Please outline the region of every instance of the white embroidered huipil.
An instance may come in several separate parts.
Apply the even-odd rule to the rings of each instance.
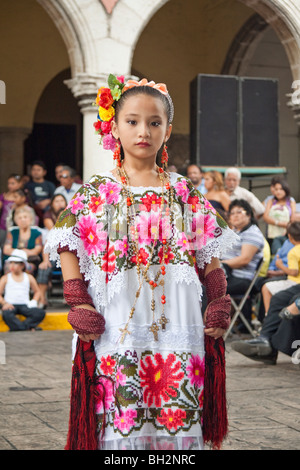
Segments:
[[[94,344],[97,358],[96,374],[105,390],[105,402],[98,404],[96,412],[99,416],[99,431],[105,414],[105,434],[101,449],[203,449],[201,423],[204,371],[204,329],[201,311],[202,287],[197,274],[197,268],[202,268],[214,257],[220,257],[223,250],[235,242],[236,236],[208,202],[193,186],[189,180],[175,173],[171,173],[170,182],[174,189],[173,220],[164,216],[159,224],[160,233],[148,273],[148,278],[153,281],[161,267],[163,246],[162,239],[168,236],[168,251],[164,258],[165,272],[165,315],[168,320],[165,330],[159,329],[157,341],[149,329],[154,319],[158,324],[161,313],[161,302],[162,288],[160,284],[154,291],[155,305],[155,320],[151,309],[152,292],[148,283],[144,282],[136,306],[134,315],[129,324],[129,333],[122,344],[120,330],[125,327],[139,286],[134,245],[128,232],[126,198],[122,191],[122,186],[109,171],[95,176],[78,191],[48,236],[45,251],[59,263],[58,248],[67,246],[70,251],[75,251],[79,260],[80,271],[89,283],[89,290],[97,310],[105,317],[106,331]],[[151,252],[153,227],[157,221],[162,193],[162,187],[131,187],[135,204],[139,253],[142,264],[146,265]],[[74,341],[75,346],[77,337],[75,332]]]

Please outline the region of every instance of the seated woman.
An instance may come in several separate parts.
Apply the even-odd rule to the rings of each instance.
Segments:
[[[257,224],[250,206],[245,200],[235,200],[230,204],[229,211],[229,220],[232,227],[239,236],[239,241],[230,249],[226,252],[226,256],[222,260],[222,264],[227,274],[227,293],[233,296],[245,294],[253,278],[259,262],[263,257],[263,253],[265,242],[264,237]],[[248,321],[251,321],[251,302],[247,301],[243,310],[244,315]]]
[[[283,179],[274,185],[274,196],[267,202],[265,211],[263,218],[268,225],[267,230],[268,228],[267,236],[271,249],[271,253],[274,254],[282,245],[287,238],[287,232],[286,230],[288,225],[293,218],[296,211],[296,205],[295,200],[290,197],[290,190],[288,185]]]
[[[32,225],[35,223],[31,208],[27,206],[19,208],[15,211],[14,218],[17,225],[12,227],[8,231],[3,250],[4,255],[3,259],[4,263],[12,253],[14,249],[21,249],[27,254],[28,260],[26,272],[32,274],[34,274],[37,269],[37,267],[41,261],[42,243],[42,235],[40,229]],[[7,272],[8,268],[4,265],[4,272]]]
[[[205,196],[216,210],[217,210],[222,217],[226,218],[226,215],[229,209],[230,202],[231,202],[230,198],[224,189],[223,178],[220,172],[214,171],[208,171],[204,177],[205,182],[204,183],[207,190]]]
[[[42,261],[38,268],[37,280],[41,294],[40,304],[45,308],[47,307],[47,293],[49,282],[51,279],[52,272],[56,265],[55,261],[50,261],[48,254],[43,251],[42,256]],[[44,242],[46,242],[48,232],[52,229],[61,213],[67,206],[67,202],[64,196],[60,194],[55,194],[52,198],[49,211],[45,212],[43,221],[46,233]]]

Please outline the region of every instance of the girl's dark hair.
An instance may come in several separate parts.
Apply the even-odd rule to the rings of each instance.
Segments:
[[[252,225],[258,225],[257,221],[254,215],[253,211],[251,207],[247,201],[242,199],[237,199],[232,201],[229,207],[229,216],[231,211],[234,207],[239,207],[245,210],[248,216],[250,216],[250,221]]]
[[[282,181],[278,181],[274,184],[280,184],[286,195],[286,198],[290,198],[290,188],[288,184],[285,180],[280,180]],[[273,197],[277,200],[276,196]]]
[[[165,108],[166,113],[169,125],[172,122],[174,113],[173,104],[171,99],[169,95],[165,95],[158,90],[150,86],[135,86],[125,91],[122,95],[119,101],[116,102],[115,109],[115,117],[116,123],[118,119],[118,115],[124,104],[127,98],[140,94],[144,94],[158,98],[161,100]]]

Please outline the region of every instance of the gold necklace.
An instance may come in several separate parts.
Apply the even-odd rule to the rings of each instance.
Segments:
[[[122,333],[120,341],[122,344],[127,334],[132,334],[128,329],[129,324],[134,314],[137,301],[140,295],[141,289],[144,283],[147,282],[152,291],[151,309],[152,313],[152,324],[148,330],[153,333],[155,341],[158,341],[158,330],[165,331],[166,325],[170,320],[165,317],[164,309],[166,301],[165,290],[165,284],[164,277],[166,273],[165,269],[165,257],[169,249],[169,244],[167,238],[162,241],[163,246],[160,269],[153,280],[149,280],[148,273],[157,243],[159,234],[159,225],[162,217],[165,199],[164,194],[164,189],[166,186],[167,194],[167,201],[166,216],[170,216],[170,208],[173,204],[173,189],[170,184],[169,175],[161,168],[157,166],[158,174],[160,178],[162,189],[162,195],[160,203],[160,211],[156,231],[151,251],[145,268],[142,264],[142,259],[139,252],[138,239],[138,233],[136,221],[136,214],[134,206],[134,198],[130,188],[128,176],[122,164],[118,171],[123,187],[123,193],[126,198],[127,204],[127,223],[133,240],[137,266],[137,271],[139,282],[139,286],[136,293],[134,303],[130,311],[128,320],[124,328],[119,328]],[[156,322],[155,317],[156,303],[154,297],[154,290],[158,285],[162,286],[162,293],[161,297],[162,311],[160,319]],[[133,219],[133,226],[130,220]],[[165,185],[165,178],[167,181]]]

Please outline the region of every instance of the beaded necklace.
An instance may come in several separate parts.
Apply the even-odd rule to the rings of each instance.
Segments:
[[[153,333],[154,341],[158,341],[158,330],[164,331],[169,320],[165,315],[164,309],[166,302],[164,277],[166,273],[165,259],[167,255],[170,246],[169,237],[162,239],[162,244],[163,252],[161,257],[160,268],[156,274],[154,280],[149,279],[148,273],[152,260],[155,248],[157,245],[159,234],[159,226],[163,215],[165,202],[165,189],[166,191],[166,201],[165,216],[170,218],[171,225],[173,217],[171,209],[174,200],[173,189],[170,184],[169,175],[160,167],[156,166],[157,171],[160,179],[162,190],[162,194],[159,211],[159,215],[150,254],[146,265],[143,267],[142,258],[139,252],[138,237],[139,237],[136,220],[136,214],[134,204],[134,198],[130,188],[129,179],[123,165],[118,168],[119,177],[122,183],[122,192],[126,199],[127,213],[127,222],[129,230],[133,240],[133,245],[136,259],[139,284],[135,297],[134,303],[130,311],[128,320],[124,328],[119,328],[122,333],[120,341],[122,344],[127,334],[131,334],[128,328],[135,311],[135,307],[143,285],[146,281],[152,292],[151,308],[152,314],[152,323],[148,330]],[[154,291],[158,286],[162,286],[161,305],[161,316],[157,321],[155,318],[156,303],[154,297]]]

